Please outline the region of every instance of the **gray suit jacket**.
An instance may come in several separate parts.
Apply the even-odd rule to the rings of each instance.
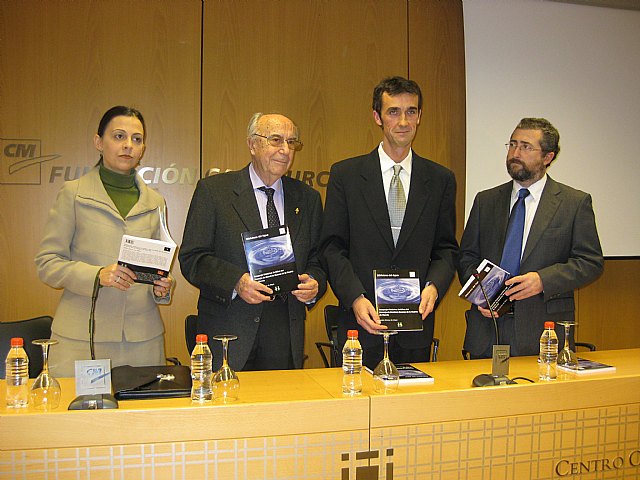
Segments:
[[[207,333],[210,337],[221,334],[238,335],[238,340],[231,343],[229,350],[230,367],[239,370],[243,368],[253,345],[260,321],[263,304],[253,305],[247,304],[238,296],[232,299],[232,294],[239,279],[248,269],[241,237],[242,232],[263,229],[247,166],[242,170],[215,175],[199,181],[191,202],[179,256],[181,270],[186,279],[200,290],[198,305],[198,333]],[[284,196],[285,223],[289,226],[298,272],[307,273],[315,278],[319,285],[318,299],[326,292],[326,276],[317,259],[317,251],[322,218],[322,205],[319,193],[304,183],[286,176],[282,177]],[[292,350],[294,365],[298,368],[302,367],[304,344],[304,323],[306,316],[305,306],[292,295],[288,295],[288,304]],[[219,367],[221,360],[221,342],[210,342],[214,349],[214,364]]]
[[[521,262],[521,274],[534,271],[538,272],[543,282],[544,293],[514,303],[516,345],[511,345],[511,355],[537,355],[539,351],[539,339],[546,321],[573,320],[575,308],[573,290],[594,281],[602,272],[604,263],[590,195],[555,181],[548,176],[529,234]],[[509,215],[512,181],[477,194],[461,242],[458,270],[461,283],[464,284],[485,257],[498,265],[501,259]],[[494,329],[492,320],[484,318],[474,305],[469,312],[464,348],[476,356],[487,355],[494,341]]]
[[[421,288],[429,281],[434,283],[442,300],[455,274],[455,257],[458,247],[455,235],[455,177],[451,171],[414,153],[409,194],[403,223],[397,245],[394,247],[378,152],[376,148],[368,154],[333,164],[327,191],[324,222],[322,232],[322,260],[328,272],[330,284],[342,307],[348,311],[339,329],[341,339],[346,337],[346,329],[358,329],[361,343],[366,347],[382,341],[381,336],[369,334],[356,323],[351,304],[362,293],[375,305],[373,270],[390,268],[415,269],[419,272]],[[397,337],[398,344],[409,349],[429,348],[433,337],[434,317],[433,313],[424,321],[424,332],[402,332]]]

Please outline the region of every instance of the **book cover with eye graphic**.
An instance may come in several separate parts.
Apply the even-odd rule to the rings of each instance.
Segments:
[[[404,331],[418,331],[423,329],[423,324],[421,316],[418,310],[421,296],[420,282],[418,274],[415,270],[373,270],[376,302],[376,309],[382,323],[387,326],[389,330]]]
[[[299,282],[294,253],[288,227],[282,226],[247,232],[241,234],[248,266],[251,278],[271,288],[275,295],[287,293],[296,289]]]

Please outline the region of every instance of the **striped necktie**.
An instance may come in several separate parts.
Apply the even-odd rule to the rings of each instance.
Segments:
[[[399,237],[406,208],[406,199],[402,183],[399,175],[402,169],[402,165],[393,165],[394,173],[391,180],[388,198],[388,207],[394,245],[396,245]]]

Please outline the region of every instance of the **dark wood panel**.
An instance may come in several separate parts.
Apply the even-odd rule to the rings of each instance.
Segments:
[[[580,341],[588,342],[596,344],[598,350],[603,350],[640,347],[640,320],[638,320],[637,306],[640,293],[638,286],[638,277],[640,273],[640,260],[636,259],[622,260],[605,260],[605,269],[603,275],[593,283],[577,291],[577,306],[576,317],[578,322],[576,338]]]

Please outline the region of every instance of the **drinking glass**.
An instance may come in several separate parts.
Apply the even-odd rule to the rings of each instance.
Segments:
[[[576,324],[572,321],[559,321],[558,324],[564,326],[565,332],[565,337],[564,348],[559,352],[557,360],[557,365],[569,368],[576,369],[578,366],[577,358],[575,352],[571,351],[569,342],[570,330],[571,326]]]
[[[225,403],[234,401],[238,399],[239,384],[239,380],[234,370],[229,367],[228,362],[228,349],[229,341],[236,340],[238,336],[230,335],[213,336],[213,339],[222,342],[223,352],[223,362],[221,367],[214,375],[212,385],[214,400]]]
[[[48,354],[50,346],[58,343],[58,340],[44,339],[32,340],[33,344],[41,346],[43,354],[43,367],[42,371],[36,379],[31,388],[30,394],[32,405],[37,409],[47,411],[57,408],[60,402],[61,390],[59,382],[49,373],[48,362]]]
[[[382,331],[384,346],[384,354],[383,358],[373,371],[374,389],[377,393],[381,393],[385,394],[394,392],[398,389],[399,381],[399,374],[397,369],[394,364],[390,361],[388,353],[389,337],[397,333],[396,331]]]

